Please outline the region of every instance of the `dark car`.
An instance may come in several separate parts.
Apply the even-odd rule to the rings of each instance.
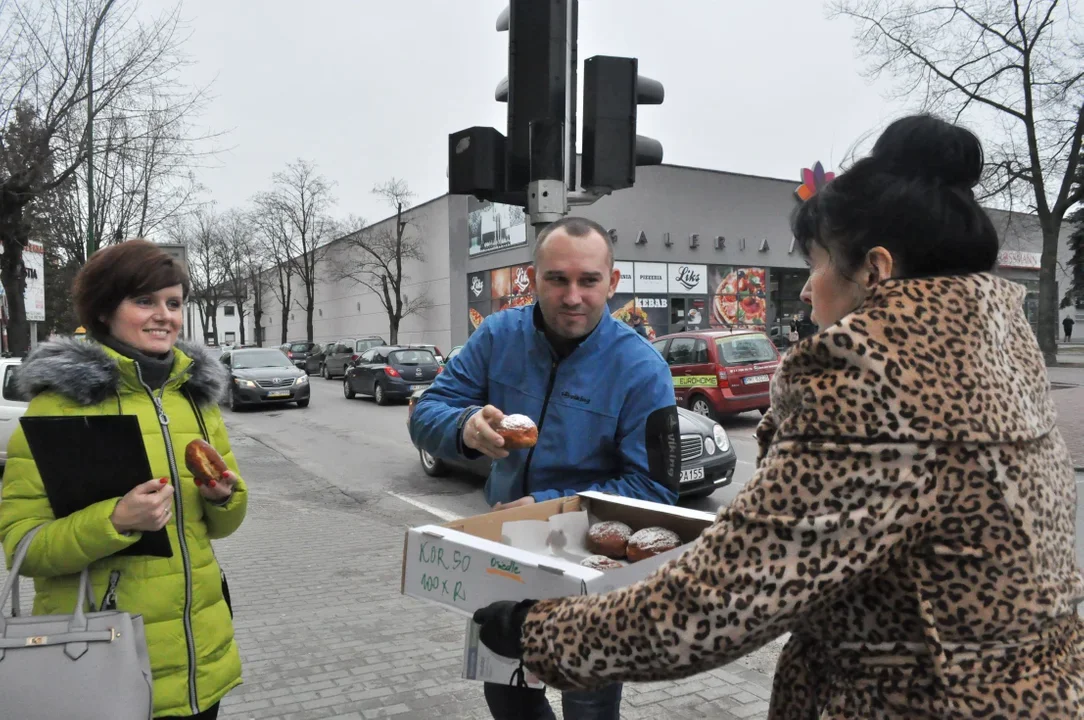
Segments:
[[[310,389],[307,373],[296,367],[282,351],[276,348],[236,349],[223,355],[222,361],[230,371],[230,392],[228,400],[230,408],[235,411],[246,405],[260,405],[296,402],[299,407],[307,407],[310,402]]]
[[[358,394],[371,395],[380,406],[388,404],[393,400],[408,400],[414,392],[427,387],[442,370],[441,364],[429,349],[396,347],[378,347],[366,351],[353,363],[347,367],[343,382],[343,390],[345,398],[352,399]]]
[[[362,353],[373,348],[388,345],[380,336],[368,336],[360,338],[345,338],[330,344],[325,348],[324,357],[321,364],[320,373],[324,379],[329,380],[335,377],[344,376],[347,367],[358,360]]]
[[[678,405],[710,418],[718,418],[753,410],[765,413],[770,406],[770,383],[781,361],[780,352],[763,331],[693,331],[668,335],[655,340],[653,344],[670,366],[674,384],[675,398]]]
[[[737,461],[734,449],[724,428],[712,420],[679,407],[678,411],[682,453],[679,499],[697,499],[709,496],[717,489],[727,485],[732,481]],[[419,456],[423,470],[428,476],[437,477],[447,474],[450,469],[459,469],[484,477],[488,477],[492,461],[486,455],[472,461],[462,458],[446,459],[438,458],[419,448]],[[412,394],[407,419],[408,425],[417,400],[425,392],[424,388]]]
[[[314,342],[297,341],[284,344],[279,347],[293,363],[297,367],[303,370],[308,374],[314,374],[320,372],[320,365],[323,359],[322,346]]]

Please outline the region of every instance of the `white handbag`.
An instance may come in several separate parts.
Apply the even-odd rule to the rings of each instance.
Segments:
[[[11,571],[0,595],[0,608],[12,596],[12,617],[6,620],[0,613],[0,720],[150,720],[153,715],[153,684],[142,618],[118,611],[95,611],[87,568],[81,572],[76,606],[72,615],[20,616],[18,582],[20,567],[39,525],[22,539],[16,551]]]

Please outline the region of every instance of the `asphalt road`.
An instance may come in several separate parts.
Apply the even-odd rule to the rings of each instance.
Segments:
[[[381,407],[365,396],[348,401],[343,395],[341,380],[327,381],[314,375],[311,379],[312,404],[303,410],[293,406],[255,408],[227,414],[230,426],[274,448],[295,462],[338,486],[345,492],[370,496],[392,494],[423,509],[432,509],[438,517],[466,517],[489,511],[482,495],[483,479],[469,475],[457,475],[436,479],[424,474],[406,428],[406,403]],[[760,417],[758,413],[748,413],[723,423],[739,458],[734,480],[709,498],[687,502],[688,507],[711,512],[730,501],[752,475],[756,454],[753,434]]]

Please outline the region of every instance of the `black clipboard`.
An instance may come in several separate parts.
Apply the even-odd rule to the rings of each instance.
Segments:
[[[59,519],[103,500],[122,497],[136,486],[153,478],[137,416],[133,415],[105,415],[101,416],[38,416],[21,418],[20,423],[41,478],[55,517]],[[167,531],[143,532],[140,540],[116,554],[172,557],[173,553]]]

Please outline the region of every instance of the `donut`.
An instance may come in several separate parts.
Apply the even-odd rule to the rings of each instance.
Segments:
[[[534,447],[537,441],[538,429],[534,422],[527,416],[518,414],[505,415],[495,430],[504,440],[504,450],[524,449]]]
[[[624,567],[622,563],[618,561],[602,555],[593,555],[582,560],[580,564],[585,567],[602,571]]]
[[[626,554],[626,547],[632,531],[628,525],[615,521],[597,523],[589,528],[587,539],[587,547],[593,553],[615,559],[625,558]]]
[[[628,539],[627,550],[629,562],[636,562],[668,551],[678,547],[682,544],[680,537],[672,531],[661,527],[650,527],[637,531]]]
[[[185,455],[185,465],[193,475],[197,484],[205,484],[221,482],[223,474],[228,470],[226,463],[218,452],[208,443],[201,439],[195,439],[186,446]]]

